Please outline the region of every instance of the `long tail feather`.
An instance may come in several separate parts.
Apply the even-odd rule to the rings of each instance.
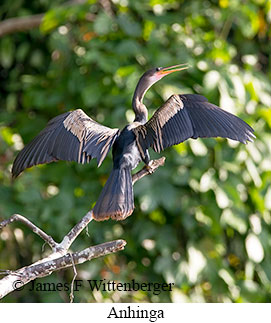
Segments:
[[[113,169],[103,189],[93,210],[93,216],[95,220],[100,221],[106,220],[110,218],[117,220],[122,220],[129,216],[133,212],[134,208],[133,190],[131,173],[130,169]]]

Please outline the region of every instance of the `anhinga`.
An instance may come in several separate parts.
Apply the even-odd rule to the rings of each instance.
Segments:
[[[194,94],[172,95],[156,112],[148,121],[148,111],[143,102],[144,95],[151,86],[166,75],[188,68],[183,64],[164,68],[153,68],[144,73],[137,85],[132,102],[132,106],[135,113],[135,120],[122,130],[106,127],[94,121],[80,109],[64,113],[52,119],[42,131],[19,153],[14,162],[12,170],[13,177],[17,177],[24,169],[36,165],[60,160],[73,161],[84,164],[89,163],[92,158],[97,158],[98,167],[102,163],[109,150],[113,145],[113,168],[93,210],[93,217],[97,220],[105,220],[110,218],[118,220],[123,220],[133,212],[134,204],[131,170],[135,168],[142,160],[147,166],[150,161],[148,150],[150,147],[159,152],[170,146],[178,144],[189,138],[208,137],[220,137],[229,138],[244,143],[253,139],[253,130],[249,125],[239,118],[208,102],[204,96]]]

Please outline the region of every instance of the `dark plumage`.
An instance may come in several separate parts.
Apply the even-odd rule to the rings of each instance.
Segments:
[[[82,110],[79,109],[74,111],[65,113],[53,118],[41,132],[27,145],[23,149],[16,158],[13,164],[12,173],[13,177],[17,177],[24,169],[34,165],[48,163],[59,160],[74,161],[84,164],[89,163],[92,158],[97,158],[98,166],[100,166],[120,132],[119,129],[112,129],[101,125],[93,120],[85,114]]]
[[[24,169],[39,164],[48,163],[59,160],[75,161],[79,163],[88,163],[92,158],[96,158],[99,167],[113,145],[113,168],[93,210],[93,215],[96,220],[105,220],[110,218],[118,220],[123,220],[133,212],[134,206],[131,171],[142,161],[148,165],[150,161],[148,150],[151,147],[157,152],[191,138],[195,139],[199,137],[218,137],[229,138],[244,143],[251,141],[254,136],[252,128],[239,118],[208,102],[206,98],[200,95],[191,94],[181,95],[172,95],[154,114],[147,122],[148,113],[143,101],[144,96],[149,87],[166,75],[187,68],[187,66],[179,65],[166,68],[158,68],[152,69],[143,74],[138,83],[133,98],[133,107],[135,114],[135,121],[122,130],[109,128],[101,125],[90,118],[80,109],[60,115],[51,120],[43,130],[19,153],[14,162],[12,170],[13,177],[17,177]]]
[[[228,138],[245,143],[252,140],[254,130],[246,123],[241,119],[209,102],[206,98],[200,95],[190,94],[184,95],[173,95],[156,111],[151,119],[143,125],[138,126],[133,130],[136,135],[138,147],[146,150],[151,146],[157,153],[170,146],[178,144],[190,138],[195,139],[199,137],[219,137]]]

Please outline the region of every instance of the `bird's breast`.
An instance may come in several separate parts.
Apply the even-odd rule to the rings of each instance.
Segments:
[[[142,159],[136,143],[136,139],[135,135],[132,131],[128,129],[129,126],[125,128],[124,129],[116,140],[113,147],[113,156],[114,168],[125,168],[134,169]]]

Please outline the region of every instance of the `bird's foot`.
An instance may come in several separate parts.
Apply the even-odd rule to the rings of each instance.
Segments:
[[[140,170],[137,173],[133,174],[132,178],[132,182],[133,184],[138,180],[147,175],[149,175],[155,172],[156,171],[158,167],[163,166],[165,162],[165,157],[161,157],[161,158],[156,160],[152,160]]]
[[[144,167],[148,172],[150,174],[154,173],[157,168],[164,165],[165,159],[165,157],[161,157],[161,158],[154,160],[150,160],[148,164]]]
[[[150,174],[154,173],[155,169],[155,164],[154,160],[152,160],[148,163],[149,164],[145,166],[145,167],[149,174]]]

